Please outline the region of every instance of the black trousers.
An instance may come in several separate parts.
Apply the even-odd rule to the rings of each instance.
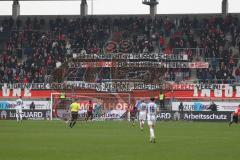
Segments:
[[[163,109],[164,109],[164,100],[160,100],[160,108]]]
[[[78,112],[71,112],[72,118],[71,120],[74,121],[76,121],[78,117]]]

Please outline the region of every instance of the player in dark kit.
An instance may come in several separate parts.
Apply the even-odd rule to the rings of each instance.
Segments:
[[[217,105],[212,101],[209,107],[208,106],[208,110],[215,111],[217,111]]]
[[[229,128],[233,122],[237,124],[239,120],[240,114],[240,104],[231,115],[231,121],[229,123]]]
[[[92,122],[93,117],[93,105],[91,99],[88,104],[88,107],[86,121],[88,121],[89,117]]]
[[[136,106],[134,106],[130,111],[130,118],[132,122],[132,125],[135,126],[135,121],[137,114],[138,110]]]

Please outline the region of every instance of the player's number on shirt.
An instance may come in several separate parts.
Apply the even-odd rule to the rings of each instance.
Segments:
[[[150,111],[151,113],[155,113],[155,107],[154,106],[150,106]]]

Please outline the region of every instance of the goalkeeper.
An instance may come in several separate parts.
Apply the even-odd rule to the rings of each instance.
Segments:
[[[94,114],[95,118],[100,118],[101,116],[102,111],[102,107],[101,102],[99,102],[95,105],[94,110]]]
[[[74,100],[74,102],[70,105],[71,115],[71,120],[69,124],[69,128],[70,126],[72,128],[76,123],[78,116],[78,111],[80,108],[80,104],[76,102],[78,101]]]

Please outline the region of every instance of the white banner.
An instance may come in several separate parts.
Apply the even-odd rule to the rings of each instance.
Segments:
[[[23,101],[23,109],[29,110],[30,108],[30,104],[33,102],[34,102],[35,106],[35,109],[38,110],[50,110],[50,101],[27,101]],[[0,110],[14,110],[16,105],[16,102],[14,101],[5,101],[1,100],[0,103]]]
[[[101,59],[102,60],[141,60],[139,59],[148,60],[160,60],[177,61],[184,61],[188,60],[188,55],[187,53],[181,54],[172,54],[154,53],[139,53],[135,54],[129,53],[117,53],[99,54],[82,54],[74,53],[75,57],[73,57],[82,60],[87,60],[85,59],[92,60],[97,60]]]
[[[49,110],[23,110],[22,115],[23,119],[30,120],[50,120],[51,118],[51,111]],[[0,110],[0,120],[7,120],[12,119],[10,120],[16,119],[16,111],[14,110]]]
[[[122,118],[123,114],[126,113],[126,110],[101,110],[99,117],[99,118],[107,120],[108,119],[118,119]],[[87,110],[80,110],[78,111],[79,117],[85,117],[85,116],[87,112]],[[95,111],[93,112],[94,116],[95,116],[96,112],[95,114]],[[95,117],[93,117],[95,118],[97,117]]]
[[[209,63],[207,62],[190,62],[189,64],[189,68],[209,68]]]
[[[102,110],[96,111],[94,109],[93,113],[93,117],[94,115],[93,119],[110,120],[117,119],[122,119],[124,118],[124,114],[128,111],[124,110],[115,110],[117,109],[109,110],[104,110],[100,109]],[[58,116],[66,120],[67,119],[69,119],[70,113],[63,109],[59,109],[58,112]],[[87,110],[86,109],[82,109],[78,111],[78,115],[79,119],[85,119],[87,112]]]
[[[211,110],[206,110],[209,108],[211,101],[200,101],[196,102],[183,102],[184,109],[182,110],[187,111],[209,111]],[[220,111],[233,111],[237,108],[240,103],[240,102],[214,102],[217,106],[217,110]],[[178,111],[180,102],[172,102],[172,110],[174,111]]]
[[[106,120],[111,119],[121,119],[124,114],[125,112],[126,114],[126,110],[107,110],[109,111],[105,111],[103,114],[102,113],[100,118],[102,118]]]

